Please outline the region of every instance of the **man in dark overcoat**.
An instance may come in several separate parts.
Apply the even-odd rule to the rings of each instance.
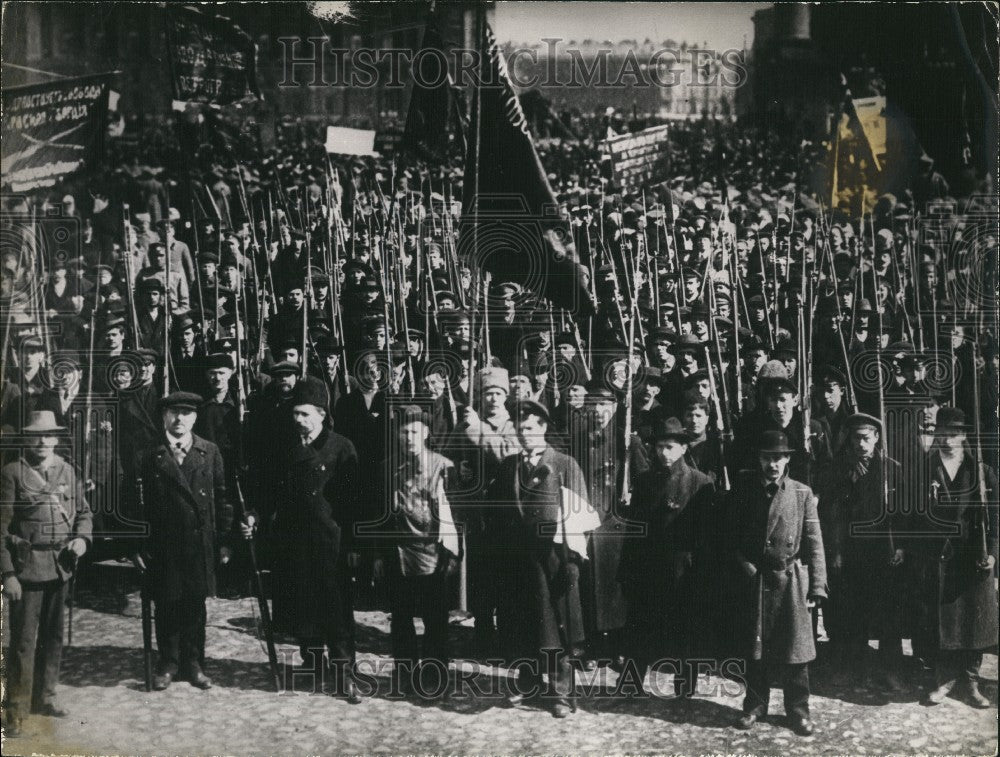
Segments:
[[[880,682],[889,691],[902,689],[901,674],[904,600],[906,579],[904,539],[896,533],[898,513],[904,512],[905,496],[899,463],[881,453],[883,426],[878,418],[857,412],[844,421],[845,444],[821,479],[819,509],[831,596],[823,605],[824,627],[830,639],[836,673],[847,672],[863,678],[872,667],[869,658],[869,638],[879,639],[878,662]]]
[[[978,690],[978,677],[984,650],[996,647],[998,635],[998,606],[994,573],[998,548],[998,483],[995,471],[984,464],[980,469],[966,437],[970,430],[962,409],[942,408],[938,414],[934,446],[929,455],[929,516],[934,523],[952,526],[947,533],[934,538],[912,539],[924,552],[924,558],[928,565],[925,594],[937,648],[935,669],[936,687],[927,695],[926,704],[940,704],[953,692],[975,708],[990,708],[990,700]]]
[[[810,488],[788,476],[788,467],[793,451],[784,432],[764,431],[757,447],[758,463],[756,470],[741,471],[730,505],[729,524],[732,557],[741,571],[744,580],[739,619],[743,648],[739,652],[746,657],[746,694],[737,727],[748,730],[767,714],[770,697],[771,673],[779,669],[783,678],[785,710],[794,733],[808,736],[814,731],[809,715],[809,688],[808,663],[816,657],[810,606],[827,595],[826,570],[816,498]]]
[[[211,680],[203,672],[207,597],[215,594],[215,566],[217,560],[228,561],[229,548],[225,541],[232,524],[232,508],[228,500],[226,476],[221,454],[217,446],[191,433],[202,398],[194,393],[174,392],[161,399],[159,405],[163,421],[164,435],[159,444],[146,452],[141,463],[141,485],[145,519],[149,525],[148,538],[134,559],[138,567],[147,572],[147,586],[155,606],[155,624],[159,661],[153,684],[154,691],[166,689],[174,678],[186,679],[196,688],[211,688]]]
[[[355,525],[358,520],[358,458],[353,444],[345,437],[333,431],[328,420],[328,392],[323,380],[308,376],[297,384],[290,401],[293,424],[300,438],[282,457],[277,499],[271,527],[274,564],[275,623],[297,638],[306,671],[314,675],[314,684],[321,688],[328,669],[332,676],[335,693],[344,695],[352,704],[362,701],[352,675],[355,651],[350,562],[356,562]],[[324,663],[324,650],[329,654],[329,669]]]
[[[691,696],[694,691],[694,682],[685,667],[685,661],[696,648],[696,635],[706,618],[696,610],[698,601],[705,594],[707,577],[711,571],[708,537],[709,517],[714,487],[709,476],[690,466],[685,460],[689,437],[677,418],[653,423],[652,436],[654,451],[652,467],[639,477],[628,514],[630,520],[643,525],[642,533],[624,538],[619,576],[628,605],[626,634],[630,655],[640,676],[657,660],[669,657],[679,663],[673,679],[676,694]]]
[[[506,560],[498,566],[501,587],[497,626],[502,646],[509,658],[529,658],[533,669],[520,666],[515,700],[541,694],[550,704],[555,718],[567,718],[574,679],[567,653],[584,639],[579,586],[579,560],[587,554],[586,535],[597,527],[601,520],[587,502],[584,477],[576,461],[552,448],[545,437],[549,426],[549,413],[542,404],[526,399],[515,406],[514,416],[523,452],[509,456],[501,463],[496,479],[487,494],[487,505],[495,509],[494,523],[496,542],[506,546]],[[548,689],[542,683],[542,672],[549,673]]]
[[[9,737],[19,735],[23,717],[30,712],[59,718],[67,714],[55,704],[63,640],[63,621],[69,583],[79,559],[91,543],[92,516],[80,481],[71,465],[54,451],[68,429],[57,425],[52,411],[32,411],[21,431],[29,438],[21,456],[3,467],[0,488],[0,569],[2,573],[4,599],[10,610],[10,646],[7,659],[5,734]]]

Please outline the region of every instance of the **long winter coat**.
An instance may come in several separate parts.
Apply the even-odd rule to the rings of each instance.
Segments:
[[[529,470],[519,454],[509,456],[501,463],[497,477],[487,494],[487,502],[493,510],[488,519],[498,543],[504,545],[503,562],[499,565],[500,603],[498,610],[498,630],[505,653],[513,656],[536,656],[543,649],[565,648],[584,639],[579,584],[579,565],[573,560],[567,561],[568,550],[555,543],[551,532],[560,518],[560,483],[579,496],[586,498],[586,489],[582,473],[576,461],[548,446],[543,453],[537,466]]]
[[[710,478],[681,459],[668,469],[657,463],[639,477],[627,518],[643,526],[645,532],[624,538],[619,575],[628,603],[628,626],[653,625],[662,639],[658,654],[685,654],[701,645],[693,637],[707,620],[702,602],[710,597],[709,584],[715,565],[710,538],[713,485]]]
[[[175,601],[183,597],[207,597],[215,594],[216,548],[225,538],[232,524],[232,508],[227,499],[226,479],[222,458],[217,446],[193,434],[192,446],[179,467],[165,440],[144,454],[141,467],[144,514],[150,529],[144,551],[153,599],[157,601]]]
[[[773,497],[769,497],[757,471],[742,473],[730,504],[729,522],[732,554],[743,580],[739,613],[741,653],[757,658],[756,639],[760,636],[764,657],[780,663],[796,664],[809,662],[816,657],[810,610],[807,606],[807,597],[825,598],[827,594],[825,561],[816,498],[809,487],[786,476],[778,484]]]
[[[279,474],[278,497],[272,522],[275,617],[276,624],[302,640],[326,639],[332,636],[352,637],[353,621],[347,553],[352,549],[357,502],[358,460],[353,443],[327,428],[309,445],[295,445],[282,457],[283,467]]]
[[[998,636],[998,605],[994,582],[994,571],[981,570],[977,565],[983,554],[984,509],[980,503],[978,477],[974,459],[967,453],[953,480],[947,473],[937,451],[930,453],[929,464],[931,495],[928,513],[937,524],[947,523],[956,527],[956,535],[926,538],[925,556],[929,562],[927,594],[931,620],[936,620],[937,638],[942,649],[982,650],[996,645]],[[986,488],[989,516],[986,520],[986,551],[996,559],[998,551],[997,522],[998,482],[994,470],[986,468]]]

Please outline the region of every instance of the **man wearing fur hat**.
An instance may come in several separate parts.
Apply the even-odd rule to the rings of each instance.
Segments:
[[[9,605],[11,642],[8,656],[7,709],[3,723],[7,737],[17,736],[27,712],[62,718],[66,713],[55,704],[55,687],[58,682],[62,647],[63,617],[69,582],[78,561],[90,545],[92,516],[82,486],[71,465],[54,451],[67,429],[57,425],[52,411],[31,412],[21,432],[30,438],[20,458],[4,466],[0,486],[0,564],[5,599]]]
[[[289,630],[298,642],[306,673],[312,674],[315,691],[328,682],[351,703],[359,703],[362,697],[353,680],[354,632],[350,568],[357,563],[355,524],[358,520],[358,456],[351,441],[332,430],[328,414],[329,396],[323,380],[308,376],[296,385],[290,401],[293,424],[297,437],[281,462],[275,511],[270,526],[274,563],[274,622],[280,627]],[[328,652],[328,665],[324,661],[324,652]]]
[[[501,545],[495,542],[492,525],[492,512],[483,506],[483,493],[493,483],[502,460],[520,450],[516,429],[508,411],[509,379],[507,369],[490,367],[479,370],[476,375],[475,397],[479,399],[480,412],[464,406],[457,426],[451,434],[443,450],[456,466],[454,503],[457,517],[464,523],[468,558],[470,611],[474,614],[476,637],[479,651],[485,655],[493,651],[495,640],[494,614],[498,604],[497,563],[502,560]]]

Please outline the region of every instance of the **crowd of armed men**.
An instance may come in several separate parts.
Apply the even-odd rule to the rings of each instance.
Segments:
[[[748,729],[768,714],[771,680],[780,679],[791,729],[811,734],[809,696],[819,617],[827,639],[821,674],[847,685],[940,703],[950,694],[977,708],[991,706],[977,686],[982,654],[997,644],[997,481],[985,430],[997,428],[997,333],[983,319],[981,259],[963,238],[978,201],[943,198],[921,209],[885,195],[862,216],[805,203],[795,186],[745,194],[680,177],[657,198],[623,190],[613,196],[575,188],[559,194],[600,309],[591,319],[574,319],[510,281],[490,281],[456,255],[454,210],[415,173],[363,181],[360,165],[340,176],[356,190],[345,213],[327,216],[325,170],[297,167],[293,188],[308,202],[279,202],[241,218],[243,176],[219,169],[210,188],[219,217],[193,217],[166,204],[154,168],[128,170],[130,208],[98,194],[85,210],[64,196],[61,211],[81,221],[76,258],[4,247],[5,359],[0,563],[12,626],[8,692],[11,734],[27,715],[64,716],[56,698],[68,582],[86,561],[133,560],[155,605],[156,691],[179,681],[210,688],[205,662],[206,597],[247,595],[249,540],[270,578],[274,625],[298,641],[302,664],[355,704],[369,693],[354,675],[353,610],[375,589],[388,595],[393,658],[418,690],[431,660],[449,662],[449,612],[462,605],[474,619],[477,656],[521,661],[512,699],[536,698],[560,718],[571,713],[574,671],[607,663],[622,674],[671,673],[678,698],[698,693],[692,659],[737,660],[746,695],[736,726]],[[916,233],[924,216],[934,218],[934,234]],[[973,241],[995,258],[996,238]]]

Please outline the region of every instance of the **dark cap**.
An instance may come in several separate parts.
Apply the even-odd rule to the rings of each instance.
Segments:
[[[312,376],[307,376],[297,383],[292,394],[292,406],[309,404],[326,411],[329,405],[329,392],[325,383],[321,380]]]
[[[859,412],[851,415],[846,419],[845,424],[846,428],[851,430],[859,428],[870,427],[882,433],[882,422],[877,418],[868,414]]]
[[[212,370],[221,368],[225,368],[231,370],[236,370],[231,357],[227,352],[210,354],[206,359],[205,364],[206,370]]]
[[[160,410],[168,409],[185,410],[197,410],[203,401],[201,396],[191,392],[177,391],[169,394],[159,400],[158,405]]]
[[[295,375],[299,374],[301,370],[300,366],[286,361],[282,361],[273,365],[267,372],[270,376],[275,377],[286,375]]]
[[[542,419],[546,424],[550,424],[550,416],[548,411],[545,406],[538,402],[533,400],[521,400],[514,405],[514,416],[518,421],[528,416],[533,415]]]

